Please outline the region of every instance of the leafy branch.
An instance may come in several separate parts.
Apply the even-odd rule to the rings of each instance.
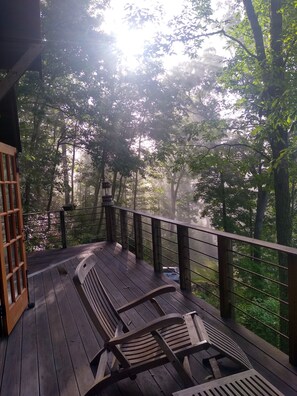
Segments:
[[[206,145],[196,144],[190,144],[185,146],[190,147],[194,147],[203,148],[207,150],[207,152],[205,156],[207,156],[209,152],[216,149],[216,148],[223,147],[227,147],[231,148],[238,147],[244,147],[249,149],[253,151],[269,161],[271,161],[271,158],[267,155],[261,151],[252,146],[248,144],[242,143],[224,143],[224,142],[211,146],[213,147],[204,146]]]

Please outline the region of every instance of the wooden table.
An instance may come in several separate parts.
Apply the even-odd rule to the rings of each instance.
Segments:
[[[253,396],[285,396],[281,392],[270,383],[254,369],[249,370],[232,375],[205,383],[173,393],[172,396],[202,396],[225,395],[236,396],[240,395]]]

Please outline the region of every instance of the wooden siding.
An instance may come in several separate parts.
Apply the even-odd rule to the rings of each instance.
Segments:
[[[116,306],[120,306],[137,296],[169,281],[164,275],[154,273],[152,267],[143,261],[137,260],[132,253],[122,250],[119,244],[98,243],[69,249],[36,253],[29,257],[29,286],[30,302],[35,301],[35,308],[25,311],[10,337],[0,339],[0,394],[4,396],[44,395],[53,396],[64,395],[75,396],[84,394],[93,382],[93,375],[89,366],[89,362],[102,343],[89,321],[72,283],[73,272],[80,259],[91,251],[97,255],[102,281]],[[277,350],[253,335],[247,330],[229,321],[223,321],[216,310],[189,293],[179,291],[170,295],[159,297],[160,303],[167,313],[176,312],[184,313],[195,309],[202,318],[226,333],[238,342],[248,355],[255,369],[288,396],[297,395],[297,370],[289,364],[287,356]],[[170,364],[138,375],[135,382],[129,379],[121,381],[116,385],[106,388],[100,395],[107,396],[118,396],[122,395],[141,396],[170,395],[181,388],[180,381]],[[124,318],[132,327],[152,319],[155,315],[150,306],[144,305],[125,314]],[[206,352],[202,351],[192,359],[193,374],[197,382],[203,382],[210,372],[200,363]],[[221,366],[224,374],[234,372],[234,368],[226,360]]]

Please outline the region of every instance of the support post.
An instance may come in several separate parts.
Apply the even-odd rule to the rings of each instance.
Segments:
[[[141,215],[137,213],[134,213],[133,216],[134,227],[135,245],[135,254],[137,259],[143,260],[143,243],[142,226],[142,222]]]
[[[157,219],[152,218],[151,229],[152,227],[152,239],[153,255],[153,259],[154,271],[160,273],[161,273],[163,269],[162,262],[162,252],[161,231],[161,221]]]
[[[61,236],[62,248],[65,249],[67,248],[67,240],[66,233],[65,218],[65,214],[64,210],[60,210],[60,220]]]
[[[189,240],[188,227],[181,225],[177,225],[177,231],[178,253],[180,282],[180,286],[181,290],[191,291],[192,287],[191,282],[190,259]]]
[[[289,360],[292,365],[297,366],[297,286],[296,288],[297,282],[297,256],[293,254],[288,254],[288,294],[289,316]]]
[[[232,318],[233,316],[232,292],[233,288],[233,280],[232,257],[232,240],[223,236],[218,235],[218,257],[219,283],[220,305],[220,313],[223,318]]]
[[[122,209],[120,209],[120,220],[121,238],[121,244],[123,249],[125,249],[125,250],[129,248],[128,237],[128,226],[127,215],[127,211]]]
[[[108,242],[112,243],[116,242],[116,227],[115,214],[114,207],[111,205],[105,205],[106,226],[106,230],[107,240]]]

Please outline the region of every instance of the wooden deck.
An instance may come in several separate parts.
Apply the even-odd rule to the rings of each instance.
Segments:
[[[156,275],[147,263],[135,260],[134,255],[126,251],[122,251],[120,246],[101,243],[62,250],[36,253],[29,257],[29,284],[30,300],[35,302],[35,307],[26,311],[9,337],[0,339],[0,395],[5,396],[34,396],[83,395],[92,383],[94,377],[88,364],[102,342],[89,322],[72,283],[73,272],[80,259],[92,251],[97,255],[102,280],[114,303],[119,306],[149,290],[170,281],[164,275]],[[192,296],[179,291],[160,298],[160,302],[167,313],[178,311],[182,313],[195,310],[206,320],[235,339],[247,353],[255,369],[282,391],[286,396],[297,395],[297,369],[290,365],[286,356],[241,327],[220,319],[216,310],[210,307],[204,302]],[[181,388],[180,381],[170,364],[138,375],[136,381],[128,379],[105,389],[100,395],[107,396],[145,396],[170,395]],[[149,306],[145,305],[128,313],[125,318],[131,327],[153,318],[155,314]],[[207,352],[196,354],[192,361],[193,374],[197,383],[203,382],[210,373],[200,362]],[[226,359],[221,366],[224,372],[235,372],[235,368]]]

